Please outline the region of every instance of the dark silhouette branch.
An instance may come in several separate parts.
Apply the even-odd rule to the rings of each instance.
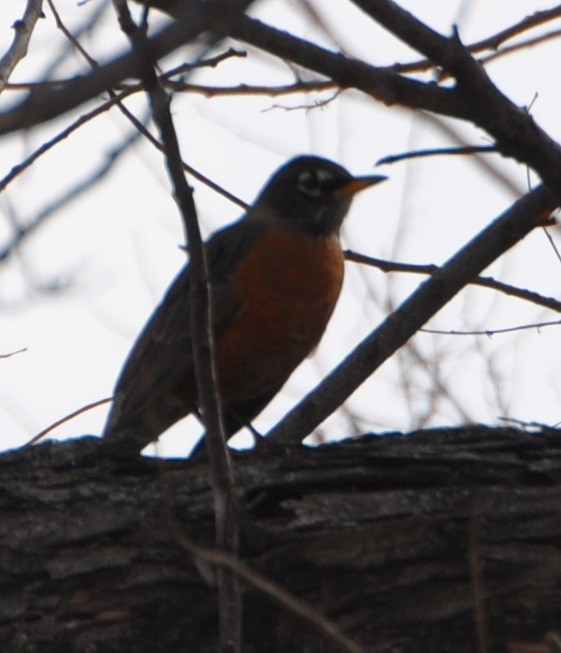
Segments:
[[[267,434],[283,442],[299,442],[323,421],[339,406],[384,362],[398,349],[402,346],[437,312],[457,293],[495,260],[535,228],[557,205],[557,197],[545,187],[541,186],[514,203],[507,211],[464,247],[427,280],[364,340],[311,392]]]
[[[561,302],[553,297],[546,297],[536,292],[499,281],[491,277],[483,277],[479,276],[468,283],[497,291],[502,293],[557,312],[561,312]],[[403,263],[379,259],[352,251],[346,249],[345,254],[346,260],[376,268],[385,273],[396,272],[415,274],[431,275],[442,268],[434,264],[415,264]]]
[[[473,55],[493,49],[494,53],[479,60],[483,65],[496,58],[536,43],[544,41],[554,37],[555,31],[538,37],[522,41],[514,45],[498,50],[502,44],[515,37],[520,35],[529,30],[561,17],[561,4],[551,9],[536,12],[522,19],[517,23],[480,40],[466,45],[467,50]],[[391,65],[391,71],[402,73],[409,73],[423,71],[433,67],[433,63],[427,59],[418,61]]]
[[[206,432],[205,442],[211,470],[216,521],[216,547],[237,556],[238,547],[238,519],[236,491],[229,452],[226,442],[213,351],[211,304],[205,255],[192,191],[185,178],[179,144],[170,110],[170,99],[160,84],[154,67],[155,63],[145,31],[145,26],[138,27],[132,19],[126,0],[113,0],[121,27],[129,39],[138,63],[138,72],[149,98],[153,119],[159,130],[166,164],[173,188],[174,196],[182,216],[190,258],[190,284],[189,295],[191,323],[191,340],[189,344],[193,360],[199,406]],[[222,653],[239,653],[241,649],[242,606],[239,579],[228,570],[220,569],[218,575],[220,614],[220,640]]]
[[[453,94],[462,107],[462,117],[485,130],[495,141],[496,147],[500,152],[532,167],[553,190],[561,189],[561,146],[537,125],[529,113],[514,104],[493,84],[482,66],[470,54],[456,35],[449,39],[437,33],[390,0],[353,0],[356,5],[396,36],[440,66],[456,80]]]
[[[42,0],[28,0],[22,18],[13,23],[14,36],[13,40],[7,51],[0,59],[0,93],[3,91],[10,78],[11,75],[17,65],[27,54],[29,43],[38,20],[44,17],[42,10]]]

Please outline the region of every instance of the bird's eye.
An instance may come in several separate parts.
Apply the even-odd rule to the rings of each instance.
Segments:
[[[297,182],[297,187],[299,191],[307,195],[313,196],[317,196],[320,194],[320,190],[318,182],[316,175],[312,173],[313,172],[308,170],[302,172],[298,175]]]
[[[302,193],[314,197],[322,196],[326,187],[333,178],[332,174],[328,171],[324,170],[307,170],[300,173],[297,180],[297,187]]]

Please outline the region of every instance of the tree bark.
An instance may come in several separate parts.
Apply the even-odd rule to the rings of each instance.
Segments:
[[[316,449],[267,443],[261,451],[234,455],[234,469],[241,502],[241,559],[246,565],[322,613],[366,651],[453,652],[508,650],[512,653],[545,653],[556,650],[561,630],[561,441],[557,429],[537,428],[530,433],[511,428],[469,427],[362,438]],[[174,652],[218,650],[215,568],[192,551],[214,546],[214,515],[206,461],[123,458],[99,439],[89,438],[6,453],[0,459],[0,651],[9,653]],[[291,614],[272,597],[244,581],[244,652],[341,651],[329,637],[320,635],[304,615]]]

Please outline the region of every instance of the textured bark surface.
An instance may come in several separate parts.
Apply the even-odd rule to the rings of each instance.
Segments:
[[[322,612],[367,651],[510,651],[516,653],[545,653],[556,650],[555,642],[561,629],[561,440],[558,430],[537,429],[533,433],[475,426],[462,429],[424,431],[406,436],[370,437],[317,449],[268,447],[263,453],[236,455],[235,470],[242,504],[242,559],[251,567]],[[50,443],[0,456],[0,651],[9,653],[180,652],[217,650],[216,594],[212,568],[197,563],[182,543],[189,540],[204,548],[213,546],[212,500],[205,461],[124,460],[103,448],[98,440],[89,438],[65,443]],[[244,596],[244,651],[292,652],[341,650],[263,594],[246,586]]]

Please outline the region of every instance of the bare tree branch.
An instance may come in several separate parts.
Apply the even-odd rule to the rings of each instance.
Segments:
[[[471,52],[477,52],[485,50],[496,50],[505,42],[519,35],[523,32],[561,17],[561,3],[549,9],[535,12],[533,14],[522,19],[517,23],[486,38],[473,43],[468,46]]]
[[[130,77],[134,77],[137,72],[137,62],[134,54],[130,50],[89,74],[71,80],[61,88],[43,87],[31,90],[27,98],[15,107],[0,114],[0,135],[23,129],[48,121],[65,113],[96,97],[107,89]],[[174,22],[163,27],[150,41],[150,50],[155,60],[161,59],[179,47],[194,40],[208,27],[204,18],[196,4],[189,0],[183,4],[182,16],[189,19],[184,22]],[[252,0],[234,0],[227,3],[242,10],[251,4]]]
[[[483,277],[479,276],[468,283],[502,292],[507,295],[515,297],[557,312],[561,312],[561,302],[553,297],[546,297],[536,292],[501,282],[491,277]],[[374,267],[386,273],[397,272],[431,275],[443,268],[433,264],[414,264],[395,262],[364,255],[347,249],[345,255],[346,260]]]
[[[138,72],[150,100],[152,115],[160,133],[166,164],[173,187],[175,199],[182,215],[190,256],[190,280],[191,352],[193,359],[199,405],[206,431],[206,444],[211,470],[216,521],[216,546],[236,556],[238,551],[238,518],[236,490],[230,456],[226,441],[219,395],[213,349],[211,304],[205,255],[192,192],[185,179],[179,144],[170,112],[170,100],[158,80],[154,67],[155,62],[145,31],[146,26],[138,27],[132,19],[126,0],[113,0],[121,28],[129,39],[138,63]],[[242,601],[239,577],[222,567],[218,574],[218,583],[221,649],[223,653],[241,653]]]
[[[335,645],[338,651],[343,651],[347,653],[366,653],[365,649],[357,644],[344,634],[340,628],[332,621],[328,619],[310,605],[299,599],[268,578],[255,572],[247,565],[238,559],[221,551],[213,551],[196,546],[179,535],[178,543],[201,562],[214,565],[220,568],[228,569],[253,588],[259,591],[289,612],[302,619],[331,645]]]
[[[21,349],[7,353],[3,354],[0,354],[0,359],[5,359],[24,352],[27,351],[27,348],[21,348]]]
[[[499,334],[505,334],[518,331],[531,330],[539,330],[545,327],[554,326],[561,326],[561,320],[555,320],[553,321],[547,321],[518,325],[502,328],[478,330],[465,330],[463,331],[454,329],[446,330],[427,328],[420,329],[424,332],[441,335],[468,336],[481,335],[489,337]]]
[[[339,652],[360,645],[369,652],[395,650],[413,653],[434,653],[435,649],[450,653],[474,653],[478,647],[474,631],[473,554],[483,563],[482,596],[493,651],[554,653],[555,648],[536,648],[548,631],[559,631],[561,572],[559,507],[561,500],[561,438],[558,430],[525,424],[525,430],[477,426],[363,438],[323,447],[278,446],[261,456],[236,455],[236,466],[245,500],[241,562],[214,550],[212,497],[206,463],[186,460],[121,459],[107,442],[95,438],[44,444],[0,456],[0,638],[6,651],[36,650],[45,653],[104,651],[114,653],[136,651],[178,653],[218,650],[217,617],[211,578],[215,565],[228,565],[243,578],[248,615],[243,651],[281,653]],[[476,515],[482,518],[481,530],[468,537]]]
[[[484,129],[496,140],[497,149],[505,155],[526,163],[536,170],[544,182],[554,189],[561,188],[561,147],[539,127],[528,113],[515,105],[493,84],[483,68],[469,53],[456,35],[450,39],[443,37],[390,0],[353,0],[355,4],[396,36],[426,56],[456,79],[453,93],[463,108],[463,118],[472,122]]]
[[[38,20],[44,16],[42,10],[42,0],[28,0],[24,13],[21,19],[16,21],[13,26],[14,32],[14,38],[8,50],[0,60],[0,93],[3,91],[13,71],[17,65],[27,54],[29,43]]]
[[[536,12],[513,25],[492,35],[480,40],[466,45],[466,49],[473,55],[486,50],[495,50],[493,54],[479,60],[485,64],[496,58],[533,44],[553,38],[557,35],[557,30],[547,34],[521,42],[511,46],[498,50],[503,43],[531,29],[561,17],[561,4],[550,9]],[[394,64],[389,68],[395,72],[408,73],[426,70],[433,67],[433,63],[427,59],[401,64]]]
[[[535,228],[542,218],[557,206],[558,199],[547,187],[541,186],[517,201],[509,209],[455,255],[434,275],[426,281],[393,313],[385,319],[379,327],[362,341],[333,371],[267,434],[283,442],[299,442],[323,421],[340,405],[386,360],[413,335],[460,290],[491,263]]]

